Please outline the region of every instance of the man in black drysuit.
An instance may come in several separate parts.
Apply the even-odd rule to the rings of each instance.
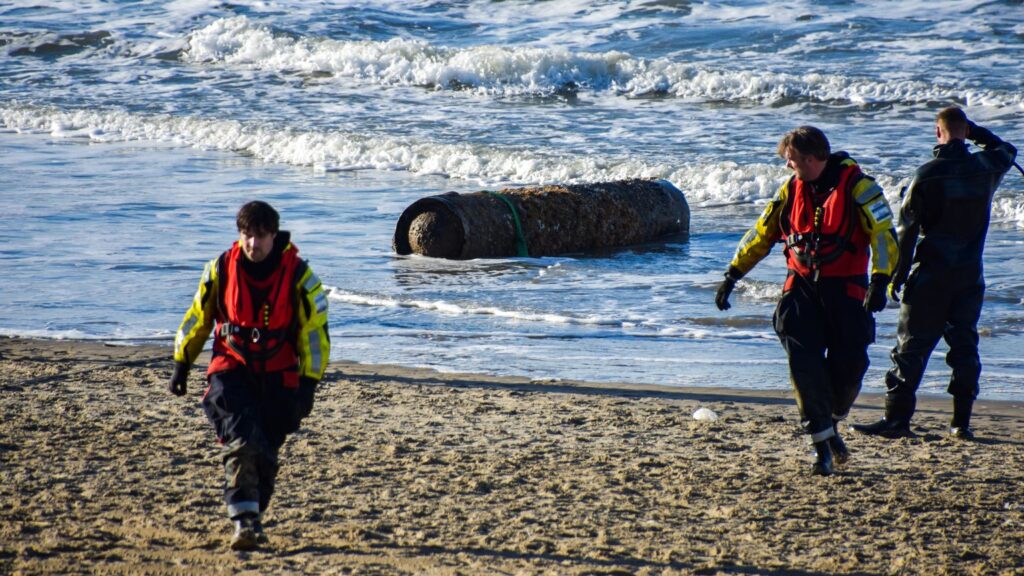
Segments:
[[[936,121],[936,136],[939,143],[933,150],[935,158],[919,168],[904,196],[898,222],[899,262],[890,287],[890,294],[895,301],[904,286],[897,332],[897,343],[891,352],[892,366],[886,375],[885,417],[875,423],[852,426],[858,432],[887,437],[907,436],[916,401],[915,397],[930,355],[941,336],[950,348],[945,360],[952,370],[948,391],[953,396],[954,408],[950,432],[955,437],[973,439],[970,421],[973,403],[978,394],[981,365],[978,350],[977,324],[982,306],[985,287],[982,258],[993,195],[1004,175],[1014,163],[1016,149],[986,129],[971,122],[959,107],[950,107],[939,112]],[[975,141],[983,150],[971,153],[964,139]]]

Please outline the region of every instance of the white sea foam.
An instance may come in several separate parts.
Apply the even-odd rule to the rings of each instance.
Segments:
[[[488,184],[503,183],[534,184],[604,181],[628,178],[664,178],[678,186],[695,202],[747,202],[771,196],[784,173],[780,166],[765,164],[744,166],[729,162],[685,165],[653,164],[637,159],[570,155],[550,150],[528,150],[466,144],[443,144],[344,132],[305,132],[248,124],[236,121],[91,110],[64,111],[48,107],[0,105],[0,126],[11,130],[44,133],[60,138],[73,138],[101,142],[128,141],[154,141],[250,155],[263,161],[313,167],[324,170],[353,170],[360,169],[403,170],[417,174],[442,175]]]
[[[743,298],[762,303],[775,302],[778,298],[782,291],[782,284],[779,282],[771,282],[759,280],[748,279],[741,280],[736,289],[736,293]]]
[[[67,339],[76,340],[84,340],[96,337],[77,329],[58,330],[46,329],[16,329],[0,328],[0,336],[7,337],[16,337],[43,338],[61,340]]]
[[[605,326],[622,326],[623,320],[593,316],[578,316],[522,310],[512,310],[491,306],[482,306],[439,300],[432,301],[416,299],[405,299],[388,296],[366,295],[331,287],[328,290],[328,299],[354,305],[390,308],[408,308],[451,315],[477,315],[490,316],[518,321],[539,322],[549,324],[563,324]]]
[[[1005,222],[1013,224],[1019,228],[1024,228],[1024,200],[1018,195],[1008,197],[1006,196],[996,198],[993,203],[992,208],[992,220],[1000,222]]]
[[[513,184],[528,185],[606,181],[628,178],[664,178],[683,190],[691,204],[758,203],[772,197],[788,173],[778,164],[740,164],[733,162],[689,163],[678,165],[648,163],[640,159],[569,155],[549,150],[528,150],[466,144],[443,144],[344,132],[305,132],[224,120],[92,110],[64,111],[48,107],[14,105],[0,105],[0,128],[21,132],[47,133],[53,137],[101,142],[149,141],[250,155],[262,161],[312,167],[326,171],[367,169],[402,170],[421,175],[443,175],[489,185]],[[1024,200],[1014,186],[1007,194],[993,203],[993,219],[1024,227]],[[894,210],[899,206],[898,191],[910,182],[904,177],[872,172],[884,189]]]
[[[218,20],[192,33],[182,57],[186,62],[243,67],[285,73],[323,73],[386,85],[424,86],[438,89],[457,88],[498,95],[547,94],[567,90],[609,90],[626,95],[664,94],[692,100],[774,102],[797,99],[825,102],[842,101],[857,103],[917,103],[938,100],[961,100],[970,105],[1024,107],[1024,95],[958,85],[947,85],[911,80],[848,77],[834,74],[789,74],[761,70],[727,70],[662,58],[652,60],[635,58],[624,52],[572,52],[563,48],[512,47],[489,45],[461,48],[438,47],[419,40],[396,38],[386,41],[339,41],[323,38],[282,35],[243,16]]]
[[[0,104],[0,129],[51,134],[55,138],[79,139],[97,142],[152,141],[249,155],[262,161],[312,167],[319,170],[332,171],[368,169],[401,170],[424,175],[442,175],[490,185],[513,184],[528,185],[606,181],[630,178],[664,178],[679,188],[693,205],[762,202],[773,196],[788,173],[779,164],[740,164],[728,161],[707,163],[657,164],[633,158],[603,158],[591,155],[577,156],[546,149],[523,149],[471,144],[450,144],[345,132],[307,132],[228,120],[92,110],[65,111],[50,107]],[[898,205],[898,191],[910,181],[905,177],[874,173],[895,209]],[[1020,220],[1020,200],[1015,198],[995,205],[995,218]]]
[[[0,337],[16,337],[61,340],[82,340],[108,342],[134,343],[143,342],[173,341],[174,335],[165,330],[144,329],[138,330],[120,327],[111,334],[99,335],[79,329],[54,329],[48,328],[22,329],[0,328]]]
[[[637,337],[667,338],[693,340],[721,339],[740,340],[774,340],[774,336],[764,331],[733,329],[726,331],[690,324],[681,324],[676,321],[671,325],[665,325],[658,321],[638,318],[623,318],[594,315],[577,315],[569,313],[553,313],[511,309],[439,300],[428,300],[381,295],[363,294],[334,287],[326,287],[330,300],[356,306],[375,308],[403,309],[454,316],[488,316],[518,322],[538,323],[550,326],[588,326],[609,329],[607,336],[619,336],[626,334]],[[561,335],[548,332],[545,336],[554,338]],[[567,332],[563,337],[573,336],[574,332]]]

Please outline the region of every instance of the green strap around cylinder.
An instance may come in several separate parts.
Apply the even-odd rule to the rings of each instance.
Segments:
[[[498,198],[506,204],[510,210],[512,214],[516,239],[517,256],[524,257],[529,257],[529,255],[518,212],[515,206],[509,198],[502,194],[496,192],[488,191],[486,192]]]

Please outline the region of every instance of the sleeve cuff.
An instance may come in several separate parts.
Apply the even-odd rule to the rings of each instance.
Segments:
[[[740,280],[745,274],[735,267],[730,265],[724,276],[734,281]]]

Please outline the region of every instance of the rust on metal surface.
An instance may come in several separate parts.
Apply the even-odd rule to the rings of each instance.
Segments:
[[[524,255],[542,256],[589,251],[649,242],[669,236],[684,236],[689,234],[690,212],[683,193],[667,181],[633,179],[589,184],[504,189],[497,192],[449,193],[422,198],[408,207],[399,218],[393,241],[393,249],[401,256],[414,253],[432,257],[462,259]]]

